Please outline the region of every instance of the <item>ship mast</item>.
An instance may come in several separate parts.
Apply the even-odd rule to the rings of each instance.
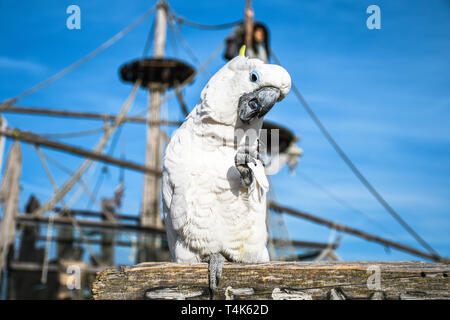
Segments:
[[[161,168],[161,150],[160,141],[161,134],[159,125],[150,125],[150,123],[160,120],[160,110],[161,98],[165,90],[164,86],[160,84],[150,83],[148,87],[149,91],[149,109],[147,117],[146,147],[145,162],[149,167]],[[141,226],[162,227],[163,225],[160,212],[160,177],[155,175],[144,174],[144,180],[142,198],[142,203],[140,221]],[[163,58],[165,54],[165,50],[167,26],[167,6],[166,2],[162,1],[158,3],[155,23],[153,57],[156,58]]]

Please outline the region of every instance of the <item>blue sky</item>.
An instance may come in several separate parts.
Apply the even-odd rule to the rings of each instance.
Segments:
[[[450,93],[450,3],[445,0],[417,1],[342,0],[298,1],[255,1],[254,6],[256,19],[265,22],[271,30],[271,46],[308,102],[337,141],[360,170],[401,216],[442,255],[450,256]],[[152,5],[151,1],[1,1],[0,6],[0,101],[14,96],[43,80],[85,55],[133,21]],[[418,244],[372,197],[352,174],[321,134],[291,92],[287,98],[270,112],[266,117],[293,130],[301,139],[299,146],[305,151],[292,177],[286,169],[272,178],[272,185],[280,203],[419,248]],[[118,72],[120,65],[141,55],[153,15],[107,50],[60,80],[20,101],[16,105],[99,112],[118,112],[132,87],[119,81]],[[184,1],[169,1],[170,6],[179,14],[199,23],[215,24],[233,21],[243,17],[243,1],[198,1],[197,5]],[[102,127],[101,122],[6,114],[8,125],[40,133],[52,133],[84,130]],[[33,147],[23,144],[24,165],[22,178],[21,209],[31,192],[44,201],[50,196],[52,189]],[[344,234],[338,253],[344,260],[394,260],[419,259],[395,250],[387,251],[381,246]],[[203,31],[184,26],[181,32],[200,61],[205,61],[231,30]],[[122,148],[127,159],[144,163],[145,130],[142,125],[131,124],[125,126],[114,155],[119,157]],[[285,219],[291,239],[327,242],[331,230],[286,215]],[[123,212],[137,215],[140,207],[142,175],[128,170],[125,174],[126,187]],[[189,108],[194,106],[208,77],[202,74],[184,91]],[[81,9],[81,30],[67,30],[66,25],[66,7],[76,3]],[[381,8],[381,30],[370,30],[366,28],[367,8],[372,3]],[[308,182],[309,177],[366,214],[361,216],[338,203]],[[97,197],[109,196],[118,180],[119,170],[109,166],[109,172]],[[43,151],[74,170],[81,162],[80,158],[50,150]],[[171,99],[162,108],[162,116],[178,121],[183,118],[175,100]],[[93,147],[100,135],[67,139],[61,141],[89,148]],[[148,97],[144,90],[140,90],[130,115],[145,110]],[[166,53],[194,64],[180,46],[174,50],[169,39]],[[67,178],[66,174],[50,164],[57,183],[61,185]],[[207,69],[211,75],[225,63],[220,55]],[[73,206],[85,209],[88,198],[83,194]],[[98,163],[89,183],[94,184],[103,165]]]

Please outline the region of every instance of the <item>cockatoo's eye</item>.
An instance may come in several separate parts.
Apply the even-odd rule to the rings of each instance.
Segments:
[[[251,72],[250,75],[250,81],[253,82],[257,82],[259,80],[259,76],[257,70],[256,72],[255,70]]]

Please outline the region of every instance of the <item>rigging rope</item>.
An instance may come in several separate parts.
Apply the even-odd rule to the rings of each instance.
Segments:
[[[86,246],[93,260],[97,265],[101,266],[105,265],[104,264],[95,251],[90,245],[84,233],[79,225],[77,221],[72,215],[68,215],[69,220],[70,219],[73,226],[78,233],[82,241]]]
[[[216,30],[227,29],[235,26],[243,22],[242,20],[233,21],[233,22],[214,25],[210,25],[202,24],[188,20],[185,18],[179,15],[170,8],[169,9],[170,11],[178,23],[187,25],[192,27],[195,28],[206,30]]]
[[[59,190],[54,179],[45,161],[45,158],[54,163],[59,168],[67,173],[72,176],[74,173],[69,169],[64,166],[54,159],[47,155],[42,152],[39,147],[36,146],[36,150],[37,150],[42,163],[56,193]],[[71,216],[69,217],[74,228],[76,229],[80,236],[82,241],[87,248],[96,263],[100,265],[102,264],[101,260],[98,257],[93,249],[88,242],[81,228],[75,218]],[[79,181],[83,188],[90,198],[90,200],[100,206],[100,205],[94,194],[90,191],[86,183],[85,183],[81,177]],[[70,205],[73,204],[78,197],[77,191],[70,201],[70,204],[66,204],[61,198],[61,202],[63,206],[63,209],[69,209]],[[128,233],[124,234],[129,237]],[[89,168],[92,170],[93,167]]]
[[[51,157],[43,153],[38,146],[34,146],[44,167],[46,173],[54,189],[54,193],[58,191],[57,185],[45,160],[46,157],[50,161],[52,161]],[[82,241],[86,246],[92,257],[95,262],[100,265],[101,263],[94,250],[92,249],[78,224],[75,218],[68,216],[73,226],[79,233]],[[47,258],[44,261],[42,277],[43,277],[45,273],[45,282],[47,277],[48,257],[48,248],[50,240],[47,232],[46,255]],[[53,159],[56,164],[55,165],[59,166],[64,171],[72,175],[73,173],[68,169],[63,166]],[[50,214],[48,228],[52,229],[54,214]],[[87,193],[89,191],[87,186],[80,177],[80,182],[83,186]],[[61,201],[64,210],[68,208],[66,204],[62,198]]]
[[[46,173],[53,187],[55,193],[59,190],[56,183],[52,176],[50,171],[45,160],[47,160],[52,163],[61,170],[70,176],[72,176],[74,173],[55,159],[42,152],[42,151],[36,144],[35,148],[38,153],[40,159]],[[98,204],[98,201],[95,196],[95,193],[90,191],[89,187],[84,180],[80,178],[79,182],[85,191],[88,196],[89,196],[90,200]],[[63,207],[67,207],[67,206],[62,198],[61,201]]]
[[[47,176],[52,186],[54,192],[55,192],[59,189],[58,188],[57,184],[53,177],[49,168],[45,160],[45,157],[43,153],[40,149],[38,145],[34,145],[34,147],[36,151],[37,152],[42,165]],[[61,199],[61,201],[63,204],[64,205],[63,199]]]
[[[89,135],[97,133],[104,131],[104,127],[100,127],[102,128],[98,128],[81,131],[72,132],[64,133],[48,133],[40,134],[40,136],[42,136],[46,138],[72,138]]]
[[[385,209],[389,213],[426,249],[436,258],[440,258],[440,256],[429,244],[412,229],[374,188],[356,167],[353,163],[340,147],[322,123],[313,111],[293,82],[291,88],[294,93],[314,122],[318,127],[326,139],[355,175],[366,188]],[[279,60],[272,50],[270,54],[277,64],[281,65]]]
[[[107,153],[108,155],[112,156],[114,152],[117,145],[117,143],[120,138],[123,128],[123,127],[124,126],[120,125],[114,134],[113,138],[110,145],[109,149]]]
[[[390,231],[377,221],[373,219],[362,211],[357,209],[351,205],[343,199],[339,197],[329,190],[321,185],[304,172],[297,170],[296,172],[304,178],[308,182],[315,187],[320,190],[338,203],[343,207],[357,214],[362,216],[369,221],[375,225],[381,230],[398,239],[397,235]]]
[[[49,218],[49,222],[47,226],[46,244],[45,245],[44,258],[43,262],[42,267],[41,279],[40,280],[42,284],[46,284],[47,282],[48,268],[50,257],[51,241],[53,233],[54,218],[55,216],[54,214],[50,214]]]
[[[176,25],[174,23],[175,17],[172,15],[168,18],[170,29],[173,30],[174,35],[175,35],[191,59],[197,67],[201,65],[200,61],[189,46],[187,42],[183,37],[180,31],[179,25],[174,26]],[[206,71],[208,70],[204,69],[205,75],[206,73],[207,78],[210,78],[212,76]]]
[[[268,240],[269,248],[271,256],[278,260],[282,260],[291,259],[296,256],[296,250],[292,243],[292,239],[287,228],[285,223],[283,214],[281,212],[277,212],[273,210],[269,207],[267,207],[267,213],[266,219],[269,230],[269,234],[270,236]],[[277,202],[277,198],[273,184],[270,176],[266,176],[269,182],[270,187],[267,196],[268,201]],[[274,237],[283,241],[283,242],[279,244],[274,243]],[[275,220],[276,220],[278,228],[270,228],[275,225]]]
[[[104,165],[101,170],[100,174],[98,177],[93,190],[93,193],[97,195],[101,187],[104,180],[104,177],[107,171],[108,167],[107,165]],[[113,155],[118,140],[121,134],[123,127],[124,126],[120,126],[116,132],[115,132],[107,154],[111,156]],[[94,202],[93,201],[89,201],[87,205],[87,209],[91,209]]]
[[[98,162],[94,162],[89,168],[86,174],[83,175],[85,175],[84,179],[86,182],[86,188],[81,182],[81,176],[79,180],[80,184],[75,191],[72,196],[69,200],[66,206],[67,209],[71,208],[77,201],[84,191],[90,196],[91,194],[90,190],[88,189],[87,184],[89,184],[93,174],[99,163]],[[95,198],[96,197],[93,197],[94,201],[98,204],[99,204]]]
[[[91,166],[92,160],[86,159],[80,166],[71,178],[67,181],[64,184],[52,198],[35,212],[34,213],[35,216],[41,216],[47,211],[51,210],[57,202],[68,193],[75,184],[82,176],[85,171]],[[134,100],[137,91],[142,81],[140,78],[135,83],[131,92],[120,112],[111,126],[107,127],[104,134],[95,147],[93,152],[97,152],[101,153],[105,145],[109,139],[111,135],[119,125],[121,125],[125,117],[127,112],[131,106]]]
[[[170,16],[168,18],[168,24],[169,28],[168,37],[170,40],[172,46],[173,54],[176,57],[180,56],[179,55],[178,47],[176,41],[175,31],[174,28],[174,24]]]
[[[97,55],[112,45],[124,36],[138,25],[150,15],[155,10],[156,6],[153,6],[137,19],[129,25],[116,34],[97,48],[88,54],[84,57],[45,80],[29,89],[16,96],[5,101],[0,105],[0,111],[4,109],[9,108],[18,101],[31,94],[37,91],[55,81],[61,78]]]
[[[99,192],[101,186],[102,186],[106,172],[107,172],[107,166],[103,166],[101,170],[101,172],[94,186],[93,193],[97,195]],[[87,210],[91,210],[94,203],[93,201],[89,201],[87,205]]]
[[[96,254],[95,253],[86,240],[86,237],[82,236],[82,231],[77,222],[76,219],[70,216],[73,226],[75,227],[82,238],[83,243],[87,246],[92,256]],[[97,205],[101,206],[98,201],[96,196],[95,187],[93,192],[90,191],[86,183],[80,177],[80,183],[83,187],[93,202],[94,201]],[[74,174],[72,171],[60,163],[56,160],[46,154],[42,153],[43,157],[47,158],[51,162],[52,162],[63,171],[70,175]],[[61,200],[63,206],[63,210],[65,209],[69,210],[70,206],[66,204]],[[110,217],[111,222],[114,220],[114,216],[112,216],[106,212],[103,213]],[[123,231],[123,234],[131,239],[131,234]],[[51,175],[50,171],[48,171],[49,178],[54,181]],[[95,258],[95,259],[98,264],[101,259]],[[73,197],[70,202],[73,203]],[[56,187],[56,191],[58,190]]]
[[[53,222],[54,214],[50,214],[49,219],[49,223],[47,227],[47,238],[45,248],[45,256],[42,268],[41,282],[45,284],[47,281],[47,273],[49,258],[50,244],[51,238],[51,234],[49,230],[53,230]],[[52,185],[55,192],[58,192],[58,187],[45,160],[48,157],[41,150],[38,146],[34,146],[38,154],[45,171]],[[74,217],[69,217],[72,223],[73,227],[77,230],[80,235],[82,241],[86,246],[92,257],[97,264],[99,264],[100,260],[95,252],[91,247],[87,241],[77,222]],[[71,171],[58,163],[65,171],[71,174]],[[81,179],[80,180],[87,193],[88,190],[87,187]],[[61,200],[64,210],[67,206],[62,198]]]
[[[204,63],[200,66],[196,72],[195,72],[180,84],[178,85],[178,89],[180,90],[193,81],[193,79],[209,65],[217,56],[221,51],[223,48],[224,44],[222,41],[216,49]],[[166,94],[161,100],[160,104],[166,103],[172,96],[176,95],[176,89],[169,94]],[[134,117],[141,117],[147,113],[147,109],[144,109],[138,113],[133,116]]]
[[[153,40],[154,30],[155,21],[153,21],[149,32],[147,36],[147,37],[143,52],[142,57],[145,58],[148,54],[151,48]]]

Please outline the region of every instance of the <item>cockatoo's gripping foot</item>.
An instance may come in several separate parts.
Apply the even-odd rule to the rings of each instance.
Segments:
[[[248,163],[256,161],[253,159],[258,159],[258,154],[256,150],[252,150],[247,147],[242,147],[238,149],[238,150],[235,156],[235,165],[241,176],[241,185],[248,188],[252,184],[253,180],[253,171],[249,168]]]
[[[212,253],[209,257],[208,266],[209,278],[210,300],[214,299],[215,293],[217,289],[222,272],[223,265],[225,259],[222,254],[218,253]]]

